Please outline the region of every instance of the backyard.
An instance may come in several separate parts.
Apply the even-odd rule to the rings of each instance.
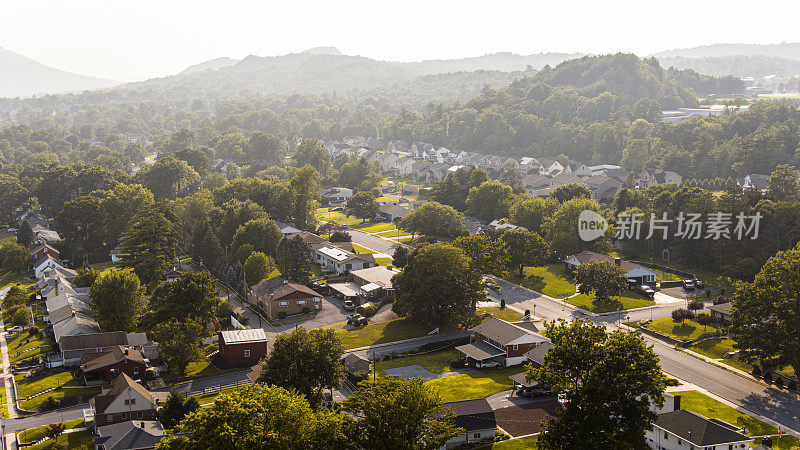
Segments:
[[[712,333],[718,330],[713,323],[705,327],[694,320],[686,319],[681,322],[677,322],[670,318],[655,319],[645,327],[651,330],[678,340],[689,341],[695,340],[708,333]]]
[[[336,334],[342,342],[345,349],[355,348],[389,342],[412,338],[426,335],[431,329],[415,321],[404,319],[397,319],[392,321],[370,324],[358,329],[336,331]]]
[[[58,372],[33,381],[24,381],[25,374],[16,374],[14,378],[19,396],[20,405],[23,409],[34,410],[43,404],[47,399],[52,397],[55,400],[60,400],[66,397],[70,397],[87,394],[95,394],[100,392],[101,387],[81,387],[79,383],[75,380],[69,372]],[[53,388],[57,389],[32,398],[30,397]]]
[[[382,372],[383,370],[414,365],[419,365],[430,372],[437,373],[443,373],[451,371],[450,362],[459,358],[461,353],[452,348],[446,349],[423,354],[399,357],[386,360],[380,360],[373,363],[373,367]]]
[[[513,383],[508,377],[525,370],[523,366],[517,366],[499,369],[487,370],[449,376],[425,382],[424,384],[438,390],[444,402],[464,400],[486,397],[513,388]]]
[[[41,337],[42,331],[39,335],[33,336],[26,332],[20,332],[7,336],[7,351],[9,356],[10,364],[13,365],[19,362],[51,352],[53,347],[49,339]]]

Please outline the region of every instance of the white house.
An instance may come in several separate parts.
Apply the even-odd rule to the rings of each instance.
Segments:
[[[678,410],[670,412],[659,414],[651,429],[645,431],[646,442],[651,449],[658,450],[740,450],[749,449],[754,439],[743,434],[741,429],[718,419],[709,419],[694,412],[683,410]]]
[[[564,260],[566,273],[571,273],[575,271],[577,267],[586,262],[596,260],[607,261],[615,264],[621,267],[625,273],[625,278],[639,284],[655,283],[658,274],[654,271],[635,263],[612,257],[598,253],[589,251],[585,251],[570,256]]]
[[[64,268],[64,266],[57,260],[48,254],[33,263],[35,264],[33,265],[35,277],[38,279],[42,276],[43,272],[47,269],[54,268]]]

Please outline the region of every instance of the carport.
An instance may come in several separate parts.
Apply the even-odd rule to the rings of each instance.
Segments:
[[[335,296],[344,300],[351,300],[358,304],[359,302],[359,297],[360,287],[356,283],[352,282],[346,283],[337,283],[329,284],[328,287],[335,292]]]
[[[507,355],[505,351],[491,345],[484,341],[479,341],[468,344],[455,347],[467,360],[471,360],[475,362],[477,367],[481,367],[484,363],[492,361],[495,358]]]

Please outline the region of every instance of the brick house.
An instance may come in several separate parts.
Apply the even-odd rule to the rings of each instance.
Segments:
[[[276,277],[268,280],[263,280],[252,287],[249,294],[250,300],[258,304],[270,318],[276,318],[283,313],[288,316],[322,309],[322,296],[306,286],[290,282],[280,277]]]
[[[107,382],[111,382],[116,376],[123,373],[134,379],[138,379],[144,376],[147,366],[142,353],[138,350],[120,346],[116,346],[103,352],[85,353],[81,356],[81,369],[86,380],[97,379],[101,379]]]
[[[472,343],[456,347],[458,351],[462,353],[470,365],[481,367],[490,363],[498,363],[504,366],[511,366],[523,363],[527,360],[526,353],[538,346],[549,341],[544,337],[519,325],[515,324],[494,317],[472,328]]]
[[[96,427],[133,420],[155,420],[156,416],[157,405],[166,395],[152,393],[123,373],[117,377],[111,385],[103,388],[100,394],[91,399],[90,403],[94,413],[94,419]]]
[[[256,363],[266,356],[268,350],[267,337],[263,329],[259,328],[255,329],[251,329],[220,331],[218,342],[220,355],[228,364],[249,363]]]
[[[56,249],[47,243],[43,242],[36,245],[30,249],[31,259],[36,262],[45,256],[48,255],[56,259],[60,259],[60,252]]]

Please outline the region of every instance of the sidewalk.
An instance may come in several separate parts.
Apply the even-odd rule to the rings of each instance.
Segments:
[[[17,418],[15,406],[15,398],[13,395],[13,389],[11,389],[12,376],[10,372],[10,361],[7,349],[6,333],[1,313],[0,315],[0,355],[2,356],[3,380],[8,418],[13,419]],[[7,449],[15,448],[16,437],[14,433],[5,434],[5,425],[3,422],[3,428],[5,447]],[[0,302],[4,298],[9,288],[0,291]]]

